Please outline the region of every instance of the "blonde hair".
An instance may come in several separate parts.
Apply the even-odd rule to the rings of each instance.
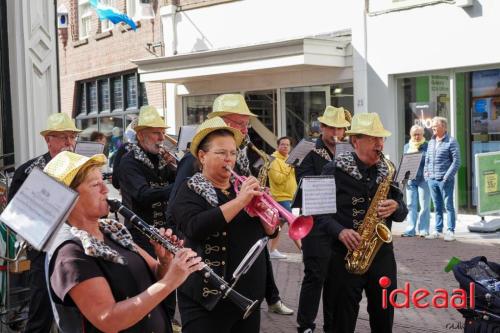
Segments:
[[[410,129],[410,135],[418,130],[422,132],[423,135],[424,133],[424,128],[422,126],[415,124],[417,125],[413,125]]]
[[[434,117],[433,117],[432,121],[437,121],[441,123],[446,130],[447,128],[447,126],[448,122],[446,118],[438,116]]]

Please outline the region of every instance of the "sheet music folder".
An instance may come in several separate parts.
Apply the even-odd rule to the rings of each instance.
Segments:
[[[315,148],[316,144],[317,143],[304,139],[302,139],[295,147],[290,153],[285,163],[292,165],[296,167],[299,166],[310,151]]]
[[[29,243],[31,246],[40,251],[44,251],[49,247],[53,237],[64,223],[74,206],[78,197],[78,192],[75,191],[54,179],[46,174],[38,168],[34,168],[23,184],[7,206],[0,216],[0,220]]]
[[[102,154],[104,150],[104,146],[102,143],[89,141],[78,141],[76,144],[75,149],[75,153],[88,157],[90,157],[96,154]]]
[[[306,176],[301,179],[298,185],[297,190],[292,201],[293,202],[292,207],[300,207],[302,211],[301,215],[314,215],[336,213],[336,185],[334,176],[325,175],[323,176]]]
[[[421,160],[423,155],[422,152],[417,152],[413,153],[403,154],[397,173],[396,172],[395,182],[400,183],[405,179],[410,180],[415,179],[417,173],[420,166]],[[408,172],[408,177],[407,175]]]

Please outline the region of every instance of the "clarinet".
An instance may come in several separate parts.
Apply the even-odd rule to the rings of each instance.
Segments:
[[[134,227],[151,240],[160,244],[168,251],[175,255],[182,247],[163,236],[159,232],[156,228],[148,224],[129,209],[123,205],[119,200],[107,199],[111,212],[117,212],[132,223]],[[253,301],[240,294],[235,290],[221,277],[214,272],[206,263],[203,268],[198,272],[202,274],[203,278],[207,279],[210,284],[231,301],[239,308],[243,311],[243,319],[245,319],[254,311],[258,304],[257,300]]]

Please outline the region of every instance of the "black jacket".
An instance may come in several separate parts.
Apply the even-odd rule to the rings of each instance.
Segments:
[[[49,152],[48,152],[43,155],[34,158],[26,162],[20,166],[16,169],[9,189],[8,198],[9,202],[12,199],[27,178],[35,166],[43,170],[47,163],[51,160],[51,156]]]
[[[328,162],[332,160],[333,155],[323,142],[321,137],[317,139],[315,149],[309,152],[299,166],[295,168],[295,172],[297,183],[298,185],[301,179],[306,176],[317,176],[321,175],[323,168]],[[294,200],[291,207],[302,207],[302,193],[300,187],[299,187]],[[324,157],[329,156],[329,159]]]
[[[225,219],[220,208],[212,206],[202,197],[189,188],[186,180],[180,187],[177,193],[172,212],[181,232],[185,237],[185,246],[193,249],[219,276],[224,277],[226,281],[231,281],[232,274],[247,252],[257,240],[265,236],[265,234],[258,217],[251,217],[243,210],[228,224]],[[254,300],[262,300],[265,294],[266,266],[264,253],[261,253],[248,272],[240,278],[235,288],[239,292],[248,298]],[[214,288],[199,274],[191,274],[179,290],[207,310],[212,310],[223,295]],[[232,187],[229,196],[224,195],[220,190],[216,190],[219,206],[235,198],[236,196]]]
[[[333,214],[318,215],[315,219],[316,227],[323,230],[334,238],[333,245],[335,250],[341,253],[346,253],[347,249],[338,239],[340,232],[344,229],[356,229],[362,223],[366,213],[377,190],[380,182],[383,178],[381,162],[371,167],[367,167],[360,161],[355,153],[351,152],[349,153],[341,154],[336,160],[329,163],[324,167],[323,175],[334,175],[336,184],[336,204],[337,212]],[[392,199],[398,202],[399,208],[386,220],[386,224],[391,230],[392,221],[401,222],[405,219],[408,212],[407,207],[403,199],[403,195],[397,186],[391,185],[387,198]],[[392,248],[392,243],[384,243],[382,249],[386,247]]]
[[[140,217],[148,223],[156,227],[165,227],[166,223],[165,212],[173,182],[175,178],[175,173],[159,160],[158,155],[149,154],[144,152],[139,146],[135,146],[121,159],[119,177],[123,204],[133,211]],[[154,256],[153,248],[147,239],[140,234],[135,228],[129,228],[136,242]]]

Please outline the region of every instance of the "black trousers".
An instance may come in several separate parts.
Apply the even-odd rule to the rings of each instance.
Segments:
[[[44,269],[45,261],[46,256],[44,252],[39,252],[35,250],[30,250],[28,253],[28,259],[30,259],[30,275],[29,279],[30,297],[28,321],[24,331],[26,333],[36,332],[45,333],[49,332],[54,320],[47,287]]]
[[[264,250],[267,268],[266,271],[266,283],[265,298],[268,305],[274,304],[280,300],[279,291],[275,282],[272,265],[271,263],[269,251],[266,246],[265,252]]]
[[[302,243],[303,245],[304,276],[300,292],[298,310],[297,314],[298,332],[303,332],[308,329],[314,330],[316,326],[315,321],[317,315],[322,294],[323,292],[323,305],[324,327],[324,332],[330,332],[330,324],[332,321],[331,305],[330,304],[331,300],[328,296],[328,287],[325,283],[329,274],[329,268],[331,252],[331,237],[323,235],[321,236],[312,235],[303,239]]]
[[[179,309],[181,314],[182,326],[182,333],[197,333],[201,332],[206,333],[259,333],[260,327],[260,312],[259,307],[246,319],[242,318],[242,311],[229,301],[225,299],[221,299],[211,312],[207,310],[193,301],[179,291],[178,295],[179,299]]]
[[[369,314],[371,331],[373,333],[391,333],[393,324],[394,314],[394,309],[389,303],[387,309],[382,309],[382,289],[379,284],[379,280],[382,276],[386,276],[390,278],[391,284],[387,289],[388,296],[391,291],[397,288],[396,262],[394,256],[393,249],[384,245],[378,253],[372,263],[368,271],[364,275],[359,275],[348,273],[345,268],[345,254],[334,250],[331,256],[330,269],[333,274],[329,274],[328,283],[328,295],[324,295],[331,300],[333,319],[331,323],[332,332],[339,333],[345,333],[354,332],[359,310],[359,304],[362,298],[362,292],[365,291],[368,303],[367,308]]]

